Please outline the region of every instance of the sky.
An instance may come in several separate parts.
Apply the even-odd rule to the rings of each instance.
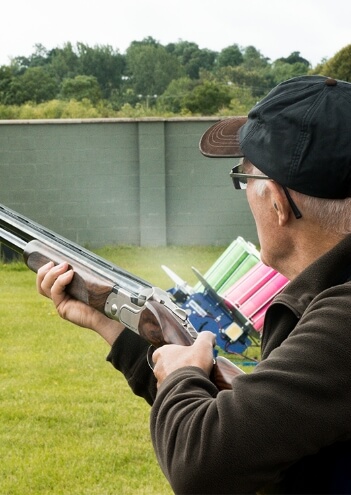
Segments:
[[[324,59],[333,57],[339,50],[351,43],[351,0],[162,0],[101,0],[88,2],[80,0],[62,0],[53,3],[46,0],[6,0],[1,4],[0,65],[9,65],[12,57],[31,55],[35,50],[35,45],[40,44],[49,50],[56,47],[61,47],[68,42],[74,44],[81,42],[89,46],[108,45],[123,54],[132,41],[140,41],[149,36],[164,45],[182,40],[195,43],[202,49],[218,51],[235,44],[243,48],[252,45],[273,62],[277,58],[286,57],[296,50],[315,67]]]

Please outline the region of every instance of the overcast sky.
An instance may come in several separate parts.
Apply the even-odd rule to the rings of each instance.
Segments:
[[[96,45],[109,45],[123,53],[133,40],[139,41],[149,36],[164,44],[181,40],[197,43],[199,47],[217,51],[234,44],[244,47],[252,45],[272,61],[280,57],[286,57],[296,50],[315,67],[323,58],[329,58],[351,42],[351,0],[158,0],[101,0],[88,2],[80,0],[61,0],[55,3],[44,0],[3,0],[1,7],[0,54],[0,65],[9,65],[11,57],[27,56],[33,53],[35,44],[40,44],[49,49],[62,46],[67,42],[74,44],[81,42],[92,47]]]

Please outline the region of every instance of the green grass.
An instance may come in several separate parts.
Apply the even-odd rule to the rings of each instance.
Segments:
[[[38,295],[35,289],[35,275],[19,262],[7,265],[0,265],[0,495],[115,495],[166,495],[172,493],[156,461],[149,435],[149,406],[131,393],[124,379],[105,359],[108,352],[108,345],[92,332],[75,327],[57,316],[50,301]],[[219,247],[201,248],[138,248],[126,247],[100,249],[98,254],[127,270],[165,289],[174,286],[160,267],[164,263],[192,285],[197,282],[191,270],[192,264],[204,273],[225,249]]]

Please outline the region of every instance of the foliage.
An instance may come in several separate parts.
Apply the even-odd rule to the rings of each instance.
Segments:
[[[181,40],[177,43],[171,43],[166,46],[166,50],[173,55],[176,56],[180,64],[184,69],[186,74],[189,78],[194,80],[200,78],[200,71],[205,69],[209,71],[213,70],[216,60],[218,54],[216,52],[206,49],[200,49],[196,43]]]
[[[76,100],[81,101],[85,99],[89,99],[93,103],[97,103],[101,98],[101,91],[96,77],[92,76],[79,75],[74,78],[68,79],[64,79],[61,86],[61,94],[62,98],[70,100],[75,98]]]
[[[284,58],[280,58],[275,61],[279,62],[293,65],[297,63],[305,65],[306,69],[310,67],[310,65],[309,61],[300,56],[300,52],[296,51],[297,52],[292,52],[288,57]]]
[[[188,77],[184,77],[172,80],[165,91],[158,99],[157,103],[159,108],[163,111],[169,111],[173,112],[177,114],[182,113],[182,111],[185,107],[185,100],[187,95],[191,94],[197,84],[197,82],[193,80]]]
[[[140,98],[144,98],[148,102],[148,98],[155,97],[163,93],[171,81],[180,77],[183,72],[182,68],[177,58],[168,53],[166,49],[159,44],[152,43],[149,41],[144,43],[135,43],[130,46],[126,53],[126,60],[129,82],[135,94],[140,95]]]
[[[220,85],[211,81],[204,81],[203,84],[196,86],[194,90],[188,93],[183,100],[185,109],[186,108],[193,114],[212,115],[217,114],[220,108],[228,106],[231,100],[228,86]]]
[[[78,103],[76,100],[64,101],[55,99],[48,102],[37,105],[29,103],[20,106],[12,105],[8,106],[4,105],[0,105],[0,119],[7,119],[25,120],[30,119],[52,119],[75,118],[98,118],[102,116],[107,117],[112,117],[114,116],[112,112],[104,112],[105,108],[101,107],[95,108],[89,100],[84,100]]]
[[[242,65],[235,67],[224,67],[219,69],[216,74],[216,79],[225,82],[230,85],[233,84],[240,87],[249,89],[251,95],[257,99],[265,95],[274,85],[272,75],[263,70],[252,69],[248,70]]]
[[[40,103],[44,101],[48,101],[56,97],[59,91],[59,87],[53,74],[45,67],[29,67],[25,72],[17,77],[12,78],[7,92],[4,99],[5,99],[4,103],[11,104],[18,104],[20,105],[29,101],[36,103]]]
[[[265,68],[270,64],[268,63],[269,59],[263,56],[259,50],[255,47],[251,45],[243,49],[243,66],[248,70],[255,70]]]
[[[351,45],[345,47],[329,60],[324,60],[314,68],[297,50],[272,62],[252,45],[244,47],[234,44],[224,48],[219,52],[200,48],[196,43],[182,40],[164,46],[150,36],[139,41],[133,41],[123,55],[108,45],[96,45],[92,47],[80,42],[75,45],[69,42],[48,51],[41,43],[36,45],[33,54],[28,57],[19,56],[12,59],[10,65],[0,67],[0,118],[17,119],[25,115],[29,118],[74,118],[115,116],[131,117],[181,115],[216,115],[244,114],[248,112],[252,104],[269,92],[275,85],[284,80],[304,74],[323,74],[351,81],[350,67]]]
[[[229,116],[234,115],[246,115],[248,110],[256,104],[257,100],[248,87],[238,85],[234,84],[235,85],[231,85],[230,90],[231,100],[228,108],[221,111],[221,114]]]
[[[7,96],[7,95],[10,91],[11,84],[13,76],[13,72],[10,67],[6,66],[1,66],[0,69],[0,101],[2,102],[6,102]]]
[[[124,71],[126,66],[126,62],[125,58],[111,47],[109,46],[100,46],[98,45],[92,48],[82,43],[78,43],[79,73],[88,76],[94,77],[99,84],[103,98],[110,98],[112,89],[120,89],[122,84]]]
[[[275,62],[272,67],[271,71],[274,84],[277,84],[283,81],[288,79],[306,74],[306,65],[302,62],[295,62],[293,63],[285,62],[281,59]]]
[[[74,49],[71,43],[67,43],[61,48],[58,47],[51,50],[48,54],[47,60],[55,75],[58,80],[61,81],[66,78],[74,78],[75,76],[80,74],[79,67],[79,55]]]
[[[351,82],[351,44],[345,47],[336,54],[322,65],[318,67],[318,73],[322,75],[346,81]]]
[[[242,64],[244,60],[243,54],[240,48],[237,44],[233,45],[223,49],[219,55],[217,59],[217,63],[218,67],[235,67]]]

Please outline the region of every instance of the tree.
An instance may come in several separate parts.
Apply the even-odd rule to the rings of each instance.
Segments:
[[[231,100],[227,110],[221,114],[225,115],[247,115],[250,109],[257,103],[257,99],[252,94],[250,88],[243,86],[240,87],[234,84],[230,86],[230,92]]]
[[[208,115],[212,115],[217,113],[219,109],[229,104],[231,99],[229,87],[212,81],[204,81],[203,83],[195,87],[195,89],[184,97],[184,106],[191,112],[195,114]]]
[[[49,61],[48,56],[48,50],[41,44],[39,43],[34,45],[35,49],[34,53],[29,57],[29,67],[37,67],[46,65]]]
[[[346,46],[338,52],[330,59],[323,64],[318,66],[318,71],[316,73],[330,77],[346,81],[351,82],[351,44]]]
[[[259,98],[266,94],[274,85],[273,76],[270,70],[270,67],[266,68],[248,70],[242,65],[235,67],[226,67],[219,69],[216,73],[217,80],[224,81],[235,86],[249,88],[253,97]]]
[[[12,70],[18,75],[22,74],[29,68],[45,66],[48,62],[48,53],[45,47],[40,44],[36,44],[34,53],[28,57],[19,56],[12,59],[11,64]]]
[[[80,70],[79,59],[78,55],[75,51],[71,43],[67,43],[61,48],[55,48],[48,52],[48,62],[50,66],[52,71],[60,82],[62,82],[64,78],[74,78],[75,76],[80,74]]]
[[[101,91],[98,83],[96,78],[92,76],[79,75],[72,79],[65,79],[62,84],[61,89],[61,95],[63,99],[74,99],[80,101],[87,99],[93,103],[97,103],[101,98]]]
[[[13,78],[9,86],[7,96],[6,104],[11,104],[20,105],[29,101],[36,103],[39,103],[53,99],[56,97],[59,91],[59,87],[55,77],[47,67],[30,67],[22,74]]]
[[[129,111],[133,116],[158,115],[167,112],[186,114],[191,113],[212,115],[219,112],[222,116],[244,111],[248,106],[262,97],[279,82],[304,74],[322,74],[351,82],[351,45],[344,48],[329,60],[323,60],[313,71],[308,61],[302,57],[298,51],[294,51],[287,57],[279,58],[272,63],[253,46],[241,47],[235,43],[218,52],[200,48],[196,43],[182,40],[164,46],[150,36],[140,41],[133,41],[124,56],[108,45],[90,47],[82,42],[74,46],[70,42],[51,50],[38,43],[30,56],[13,58],[10,65],[0,67],[0,104],[5,105],[21,105],[30,102],[26,107],[60,98],[62,104],[69,105],[61,99],[68,99],[76,104],[74,112],[80,112],[83,107],[86,116],[88,104],[103,115],[121,110],[126,117]]]
[[[130,46],[130,47],[135,46],[151,46],[155,47],[162,46],[159,42],[152,37],[151,36],[147,36],[149,37],[144,38],[140,41],[133,41]]]
[[[114,50],[109,45],[103,46],[96,45],[92,48],[82,43],[77,44],[80,72],[81,75],[91,76],[95,77],[98,82],[102,92],[103,97],[107,99],[110,97],[113,90],[121,88],[122,80],[126,65],[125,56]]]
[[[201,70],[204,69],[209,71],[213,69],[215,61],[218,53],[207,49],[201,49],[195,42],[180,41],[177,43],[172,43],[165,46],[167,52],[176,56],[179,61],[180,65],[184,68],[186,75],[192,79],[199,79]]]
[[[265,57],[253,46],[249,46],[243,49],[243,64],[246,70],[250,70],[261,69],[267,67],[268,65],[269,58]]]
[[[177,79],[185,73],[176,57],[168,53],[164,47],[158,44],[148,43],[143,44],[133,42],[127,50],[126,55],[126,59],[128,75],[128,86],[132,88],[135,94],[139,95],[143,98],[147,98],[154,95],[161,95],[173,79]]]
[[[177,114],[182,112],[186,105],[184,103],[187,97],[193,90],[197,83],[188,77],[184,77],[171,81],[171,82],[165,91],[158,100],[158,107],[164,111],[169,111]]]
[[[240,48],[237,44],[235,44],[223,49],[219,54],[217,61],[217,67],[225,67],[229,66],[234,67],[240,65],[244,62],[244,58],[242,52]]]
[[[306,69],[310,68],[311,65],[309,61],[301,56],[299,51],[294,51],[296,52],[292,52],[289,56],[285,58],[281,58],[277,59],[274,63],[283,63],[293,65],[298,63],[301,64],[305,65]]]
[[[11,63],[11,67],[14,74],[19,75],[23,74],[27,69],[30,65],[30,59],[27,57],[20,56],[12,58]]]
[[[10,67],[4,65],[0,67],[0,103],[6,104],[6,103],[8,99],[8,95],[10,90],[11,84],[13,77],[13,73]]]
[[[284,59],[280,59],[275,61],[271,68],[271,74],[273,77],[274,86],[275,85],[285,80],[295,77],[308,74],[308,66],[304,63],[299,62],[293,63],[288,63],[281,61]]]

